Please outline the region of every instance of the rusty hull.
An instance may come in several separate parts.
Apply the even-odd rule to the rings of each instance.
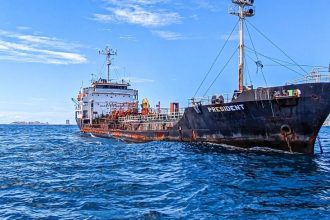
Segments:
[[[266,88],[261,88],[253,90],[245,91],[235,100],[230,103],[198,106],[199,111],[191,107],[186,108],[184,115],[172,128],[167,128],[163,130],[143,130],[107,129],[107,126],[103,125],[95,127],[81,126],[81,131],[87,133],[91,133],[96,136],[108,138],[116,138],[127,141],[139,142],[156,141],[174,141],[208,143],[225,144],[244,148],[261,147],[266,147],[278,150],[308,154],[313,154],[315,141],[320,129],[330,112],[330,83],[311,83],[309,84],[291,85],[278,87]],[[277,91],[286,89],[298,89],[302,92],[300,97],[287,97],[275,98],[271,95]],[[119,123],[117,128],[123,128]]]

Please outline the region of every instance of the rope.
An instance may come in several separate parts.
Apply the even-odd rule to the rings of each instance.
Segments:
[[[300,65],[300,66],[312,68],[327,68],[329,67],[320,66],[306,65]],[[270,66],[268,67],[274,66],[278,66],[280,65],[270,64],[264,64],[264,66]],[[295,64],[289,63],[288,62],[287,66],[297,66]],[[328,72],[327,70],[326,72]]]
[[[290,62],[275,58],[270,57],[262,54],[263,53],[257,52],[258,54],[264,57],[268,57],[269,58],[273,61],[275,62],[275,60],[279,62],[286,63],[287,66],[297,66],[295,64],[291,63]],[[249,48],[251,51],[255,52],[257,51],[254,51],[250,48]]]
[[[268,56],[262,54],[258,52],[257,52],[260,56],[264,57],[280,65],[281,66],[282,66],[300,75],[300,76],[304,76],[306,75],[302,74],[299,72],[291,68],[290,68],[287,66],[277,61],[277,59],[272,58]],[[247,49],[253,52],[254,52],[251,48],[247,47],[246,47]]]
[[[248,27],[246,23],[246,20],[244,20],[244,24],[247,30],[249,37],[250,40],[255,53],[255,55],[257,59],[257,61],[255,61],[255,62],[257,66],[257,72],[258,74],[259,66],[264,80],[265,81],[265,85],[268,87],[266,77],[265,79],[265,75],[263,71],[263,65],[260,65],[258,64],[262,62],[259,60],[258,53],[256,51],[251,35]]]
[[[257,52],[256,54],[256,50],[253,42],[252,39],[250,32],[247,25],[246,24],[245,20],[244,23],[247,30],[249,37],[250,40],[253,48],[255,52],[255,55],[257,59],[258,62],[259,60],[259,58]]]
[[[103,69],[104,69],[106,62],[105,60],[103,63],[103,64],[100,69],[98,74],[98,78],[101,78]]]
[[[261,61],[259,61],[255,62],[249,55],[247,55],[248,58],[254,62],[257,66],[256,74],[258,74],[259,70],[259,67],[262,74],[266,87],[268,87],[267,81],[265,77],[265,75],[263,71],[263,66],[265,65],[261,64]]]
[[[206,91],[203,96],[207,96],[206,95],[210,89],[214,84],[215,82],[222,73],[229,63],[233,57],[236,53],[238,49],[238,47],[231,56],[227,62],[223,67],[216,77]]]
[[[284,51],[279,47],[264,34],[250,22],[248,21],[247,21],[254,29],[266,39],[274,46],[279,50],[288,58],[297,66],[304,72],[307,74],[309,73],[305,70],[299,65]]]
[[[245,65],[246,71],[248,74],[249,79],[250,83],[251,86],[253,84],[252,81],[250,73],[248,66],[249,65]],[[244,55],[244,62],[247,63],[246,58]],[[246,79],[246,83],[247,85],[247,81]]]
[[[195,97],[199,91],[201,87],[204,83],[209,74],[213,68],[215,64],[220,56],[225,47],[229,41],[239,22],[238,20],[236,24],[237,25],[235,25],[230,34],[226,40],[220,51],[217,55],[211,66],[205,75],[204,78],[200,84],[193,97]]]

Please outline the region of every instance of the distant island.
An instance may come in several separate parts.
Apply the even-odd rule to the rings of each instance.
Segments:
[[[15,125],[49,125],[49,124],[48,122],[44,123],[38,121],[30,122],[20,121],[16,121],[18,122],[13,122],[10,124]]]

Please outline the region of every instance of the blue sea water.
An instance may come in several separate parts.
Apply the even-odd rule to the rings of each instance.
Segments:
[[[75,126],[26,126],[0,125],[0,219],[238,219],[330,219],[330,127],[323,127],[320,133],[324,154],[320,154],[317,148],[315,157],[254,150],[247,151],[215,146],[208,146],[179,143],[155,142],[140,144],[130,144],[115,140],[95,138],[85,134],[81,134]]]

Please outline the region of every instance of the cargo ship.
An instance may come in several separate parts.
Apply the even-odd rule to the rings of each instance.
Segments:
[[[280,86],[255,88],[243,85],[244,67],[244,54],[245,50],[244,37],[244,23],[246,18],[254,15],[254,0],[232,0],[233,6],[229,13],[238,16],[239,32],[239,44],[238,87],[230,98],[220,95],[214,95],[209,98],[191,98],[188,106],[182,109],[177,102],[170,103],[169,108],[161,108],[159,102],[156,108],[151,108],[148,100],[144,99],[139,103],[138,90],[131,89],[130,83],[123,80],[119,82],[112,82],[109,77],[111,58],[115,53],[112,49],[107,48],[101,52],[106,55],[108,71],[108,79],[100,79],[93,81],[89,87],[81,88],[75,101],[76,105],[75,116],[77,124],[82,132],[105,138],[114,138],[130,142],[171,141],[201,143],[210,143],[234,146],[244,148],[265,147],[277,150],[307,154],[313,154],[315,142],[319,131],[329,114],[330,108],[330,72],[323,75],[317,71],[308,74],[299,82],[291,82]],[[262,66],[261,62],[256,62],[258,66]]]

